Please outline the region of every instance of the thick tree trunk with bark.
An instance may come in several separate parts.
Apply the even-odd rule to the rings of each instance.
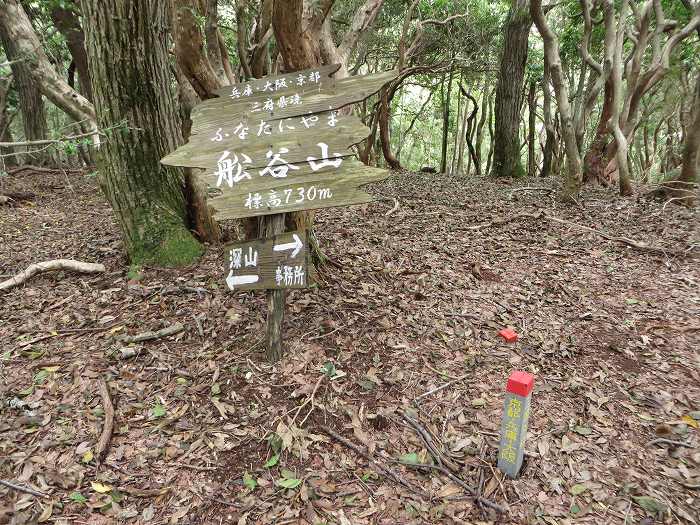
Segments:
[[[624,196],[633,194],[628,163],[628,141],[620,121],[621,116],[623,89],[622,83],[623,63],[623,50],[625,31],[624,24],[620,24],[616,36],[615,49],[613,55],[612,69],[610,74],[613,87],[613,108],[610,122],[617,146],[616,151],[620,194]],[[625,20],[629,0],[622,0],[620,19]],[[609,69],[607,58],[604,71]],[[612,5],[612,0],[608,0],[608,4]]]
[[[693,206],[698,200],[698,184],[700,180],[700,77],[699,74],[696,83],[694,109],[694,118],[687,128],[687,132],[685,137],[680,175],[675,179],[664,182],[655,193],[657,197],[668,198],[674,198],[678,202]]]
[[[30,20],[20,4],[15,0],[3,0],[0,4],[0,30],[14,45],[18,56],[22,58],[32,80],[41,92],[45,96],[64,111],[76,121],[85,121],[90,130],[96,129],[94,108],[89,100],[73,89],[59,75],[48,59],[41,43],[33,28]]]
[[[584,177],[583,179],[585,183],[596,183],[605,185],[609,182],[605,172],[606,167],[609,161],[606,154],[607,147],[610,141],[610,133],[608,123],[612,115],[613,97],[613,86],[612,82],[609,78],[605,83],[603,104],[595,136],[584,157]]]
[[[682,166],[679,181],[688,185],[698,184],[698,165],[700,161],[700,74],[696,82],[695,111],[695,116],[691,124],[688,128],[684,143],[683,158]]]
[[[11,68],[17,93],[22,120],[25,139],[31,141],[48,139],[48,128],[44,103],[41,93],[32,77],[29,64],[23,60],[15,42],[0,23],[0,36],[7,59],[12,62]],[[26,162],[32,164],[40,166],[50,165],[54,163],[54,159],[50,149],[42,151],[34,151],[26,155]],[[26,150],[31,152],[31,147]]]
[[[495,138],[493,166],[493,174],[500,177],[517,177],[525,174],[521,163],[519,134],[520,110],[522,103],[523,82],[528,52],[528,36],[533,22],[528,9],[528,0],[514,0],[504,30],[504,46],[500,66],[499,80],[497,86],[495,108]]]
[[[195,16],[196,12],[193,0],[171,0],[173,31],[173,37],[177,62],[183,73],[201,99],[205,99],[215,97],[214,91],[226,84],[218,76],[204,52],[204,41],[203,36]]]
[[[182,170],[161,165],[159,160],[182,143],[180,125],[173,100],[167,46],[169,21],[167,4],[159,0],[82,0],[81,5],[86,21],[86,37],[93,92],[97,108],[100,127],[107,129],[125,121],[129,128],[112,134],[100,150],[100,183],[120,223],[125,246],[131,262],[169,266],[189,264],[200,255],[202,249],[187,228]]]

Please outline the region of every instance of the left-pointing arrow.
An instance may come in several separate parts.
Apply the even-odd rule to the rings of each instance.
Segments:
[[[259,281],[259,275],[243,275],[235,276],[230,274],[226,279],[227,284],[232,291],[236,286],[248,284],[252,284]]]

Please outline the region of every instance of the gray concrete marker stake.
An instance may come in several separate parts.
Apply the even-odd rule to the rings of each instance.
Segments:
[[[534,378],[531,374],[520,371],[514,371],[509,377],[506,391],[500,436],[498,463],[498,468],[511,478],[516,478],[522,465],[524,453],[524,444],[527,433],[532,391],[534,384]]]

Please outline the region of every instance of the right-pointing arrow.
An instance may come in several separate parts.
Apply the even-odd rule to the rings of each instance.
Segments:
[[[300,238],[297,234],[293,234],[293,238],[294,242],[277,245],[273,246],[273,251],[277,252],[282,251],[293,250],[291,257],[293,258],[297,256],[303,247],[303,243]]]

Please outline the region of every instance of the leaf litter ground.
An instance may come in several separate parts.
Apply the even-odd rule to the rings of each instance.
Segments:
[[[289,293],[285,326],[286,358],[274,367],[266,363],[262,349],[265,309],[263,293],[228,293],[223,283],[224,263],[220,248],[211,247],[197,265],[181,270],[127,269],[116,225],[91,176],[38,173],[3,179],[3,189],[34,194],[31,200],[0,207],[0,273],[4,279],[36,261],[67,257],[107,265],[104,275],[44,274],[0,297],[0,478],[45,493],[46,499],[0,487],[0,523],[384,523],[523,523],[562,524],[700,523],[700,412],[700,277],[696,258],[645,253],[572,226],[537,217],[538,212],[677,252],[698,247],[697,215],[691,210],[644,200],[615,198],[609,190],[587,190],[579,207],[560,207],[547,192],[521,189],[551,181],[504,182],[399,173],[371,190],[385,199],[369,206],[320,211],[317,228],[324,247],[337,265],[324,270],[320,288]],[[504,383],[513,369],[528,370],[537,376],[524,467],[519,480],[504,479],[495,468]],[[116,412],[113,436],[105,460],[97,466],[96,447],[105,419],[98,386],[100,377],[106,379]],[[176,335],[128,345],[119,338],[177,324],[186,328]],[[402,463],[433,463],[430,448],[404,415],[418,422],[451,474]],[[474,500],[462,484],[509,511],[503,515]],[[516,344],[505,344],[496,333],[509,325],[521,335]],[[534,216],[487,226],[526,211]]]

